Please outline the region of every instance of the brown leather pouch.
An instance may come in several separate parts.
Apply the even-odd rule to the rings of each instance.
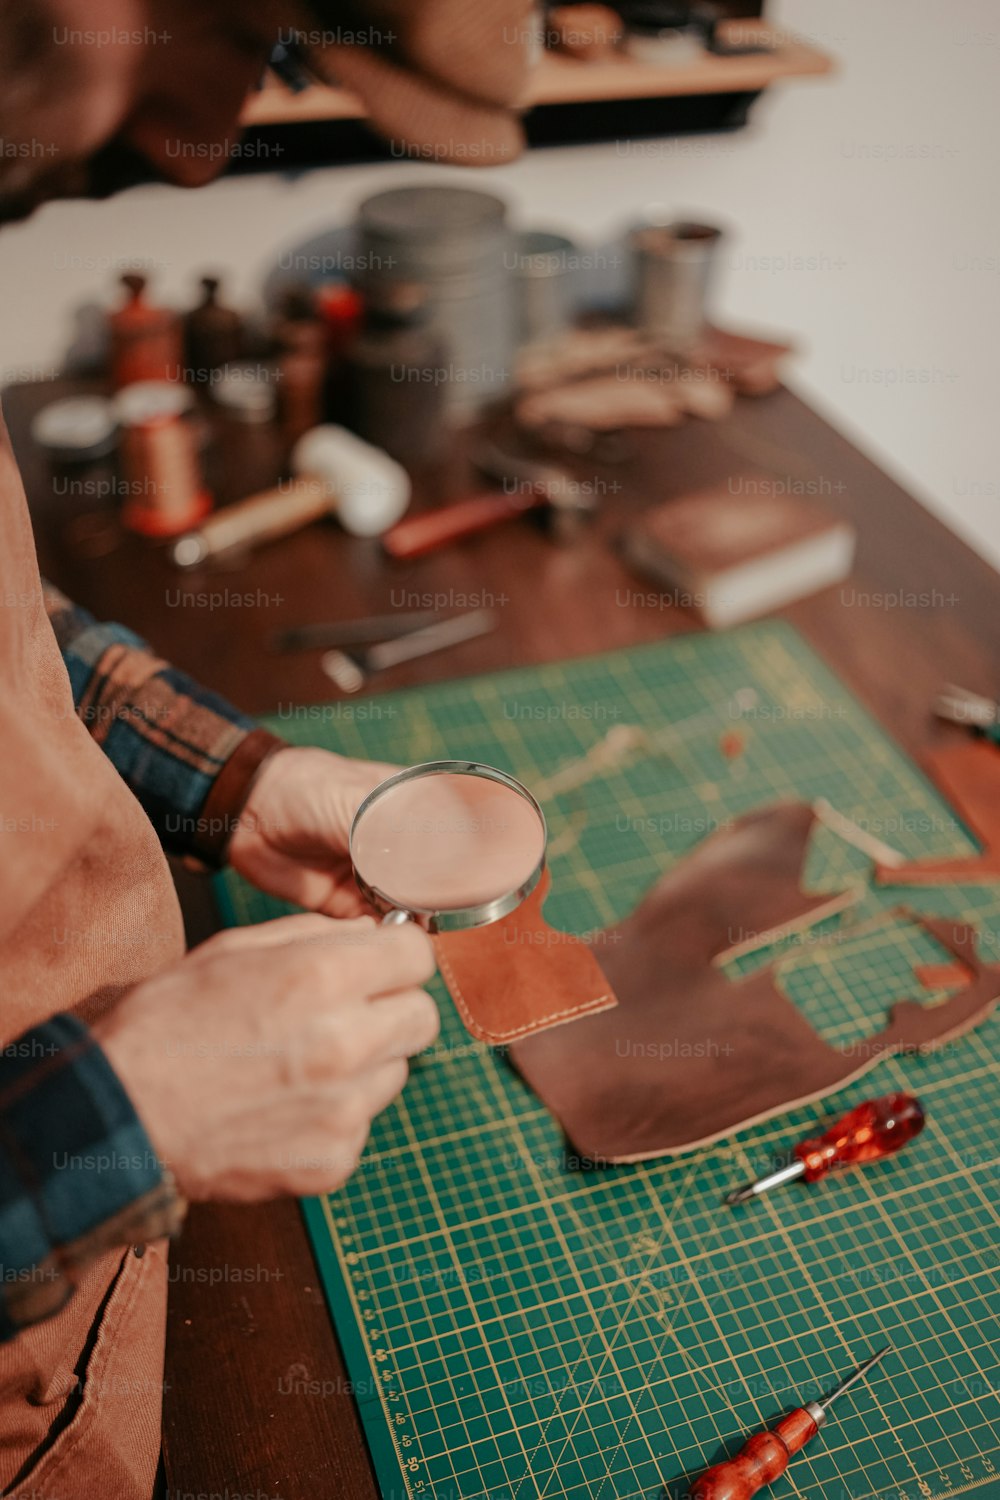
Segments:
[[[439,969],[467,1029],[474,1037],[492,1044],[501,1044],[614,1007],[617,1002],[612,988],[585,941],[551,928],[541,913],[551,880],[547,870],[533,893],[513,913],[497,922],[468,931],[441,933],[434,937]]]

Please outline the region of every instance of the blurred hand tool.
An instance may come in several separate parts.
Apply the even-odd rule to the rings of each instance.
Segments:
[[[410,499],[410,482],[405,470],[390,457],[341,427],[323,424],[302,435],[291,452],[291,467],[296,479],[223,508],[206,525],[179,538],[170,552],[176,566],[188,569],[225,554],[247,550],[261,542],[285,536],[333,512],[352,535],[373,536],[388,529],[405,511]]]
[[[588,489],[558,467],[507,453],[491,444],[478,450],[473,460],[479,471],[502,486],[501,490],[477,495],[401,522],[382,535],[382,545],[388,555],[398,560],[410,560],[534,510],[546,511],[551,533],[558,541],[570,541],[596,509],[594,487]]]
[[[825,1421],[830,1405],[872,1370],[892,1347],[888,1344],[876,1351],[819,1401],[811,1401],[785,1415],[774,1428],[754,1434],[734,1457],[710,1468],[698,1477],[690,1487],[691,1500],[747,1500],[784,1473],[792,1456],[814,1438]]]
[[[802,1141],[794,1149],[794,1160],[788,1165],[726,1194],[722,1202],[732,1206],[800,1177],[811,1184],[831,1171],[872,1162],[895,1153],[924,1129],[925,1117],[921,1103],[911,1095],[898,1093],[863,1103],[856,1107],[819,1137]]]
[[[469,612],[413,632],[396,640],[382,642],[352,654],[337,650],[328,651],[321,660],[322,671],[345,693],[358,692],[373,674],[406,661],[412,660],[487,633],[496,628],[497,618],[491,610],[481,609]]]
[[[989,698],[949,684],[944,687],[937,696],[934,703],[934,712],[940,718],[976,732],[1000,747],[1000,704]]]
[[[361,645],[398,638],[437,623],[441,620],[440,614],[432,610],[402,611],[394,614],[378,615],[344,621],[322,622],[293,627],[275,634],[271,643],[275,650],[289,651]]]

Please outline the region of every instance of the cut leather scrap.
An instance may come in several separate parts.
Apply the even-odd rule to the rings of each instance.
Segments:
[[[972,856],[919,861],[897,868],[879,865],[875,876],[881,885],[914,885],[950,883],[979,883],[1000,878],[1000,749],[991,742],[969,738],[927,753],[923,759],[932,778],[983,846],[982,852]]]
[[[823,894],[804,891],[803,878],[811,837],[823,818],[812,804],[791,801],[755,810],[704,840],[655,885],[628,921],[634,922],[647,903],[658,912],[662,904],[687,909],[686,920],[703,928],[706,956],[717,966],[770,945],[795,932],[822,922],[860,899],[860,886]]]
[[[437,934],[433,939],[440,972],[469,1033],[496,1046],[616,1006],[616,995],[585,940],[553,929],[545,921],[541,911],[551,882],[547,870],[533,893],[509,917],[472,930]]]
[[[626,921],[600,935],[602,965],[619,999],[616,1009],[515,1043],[508,1054],[515,1068],[560,1122],[576,1154],[593,1164],[634,1162],[689,1150],[838,1090],[892,1052],[929,1050],[962,1033],[987,1015],[1000,995],[1000,970],[980,963],[972,929],[915,917],[970,973],[970,983],[938,1005],[905,999],[892,1006],[885,1029],[839,1050],[827,1044],[777,985],[774,965],[734,983],[718,966],[742,931],[780,934],[822,908],[799,887],[813,811],[802,804],[784,804],[752,814],[706,840],[656,884]]]
[[[993,966],[983,963],[978,953],[977,932],[973,926],[947,919],[924,916],[901,910],[896,915],[908,917],[929,933],[953,958],[964,974],[960,988],[939,1004],[927,1005],[916,999],[909,998],[896,1002],[889,1011],[889,1023],[883,1031],[846,1049],[842,1055],[861,1056],[866,1059],[857,1072],[861,1072],[885,1055],[901,1052],[925,1052],[934,1050],[968,1031],[988,1016],[1000,998],[1000,965]],[[917,969],[918,978],[927,971]]]

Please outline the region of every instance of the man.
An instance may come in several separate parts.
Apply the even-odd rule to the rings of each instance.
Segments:
[[[0,426],[0,1044],[0,1485],[7,1494],[149,1500],[157,1468],[166,1286],[166,1237],[179,1231],[187,1199],[253,1200],[334,1190],[356,1165],[372,1119],[404,1086],[408,1058],[432,1043],[438,1018],[423,987],[435,968],[429,939],[414,926],[378,929],[351,884],[346,838],[356,803],[389,769],[285,744],[176,672],[124,628],[98,624],[39,581],[26,505],[5,432]],[[0,220],[20,218],[45,198],[109,190],[132,175],[138,159],[187,186],[202,183],[225,154],[217,149],[236,137],[238,110],[276,39],[301,38],[315,70],[364,94],[373,119],[388,135],[443,152],[474,139],[489,144],[475,159],[496,161],[517,153],[520,133],[507,105],[522,85],[527,27],[522,0],[437,0],[304,9],[266,0],[11,0],[0,11]],[[227,862],[262,889],[307,908],[304,914],[221,935],[184,957],[180,916],[163,848],[212,866]]]

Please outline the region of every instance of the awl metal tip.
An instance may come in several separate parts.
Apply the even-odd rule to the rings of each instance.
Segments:
[[[874,1366],[878,1364],[893,1348],[892,1343],[888,1343],[873,1352],[846,1377],[841,1381],[817,1403],[825,1411],[837,1399],[858,1382],[867,1376]]]

